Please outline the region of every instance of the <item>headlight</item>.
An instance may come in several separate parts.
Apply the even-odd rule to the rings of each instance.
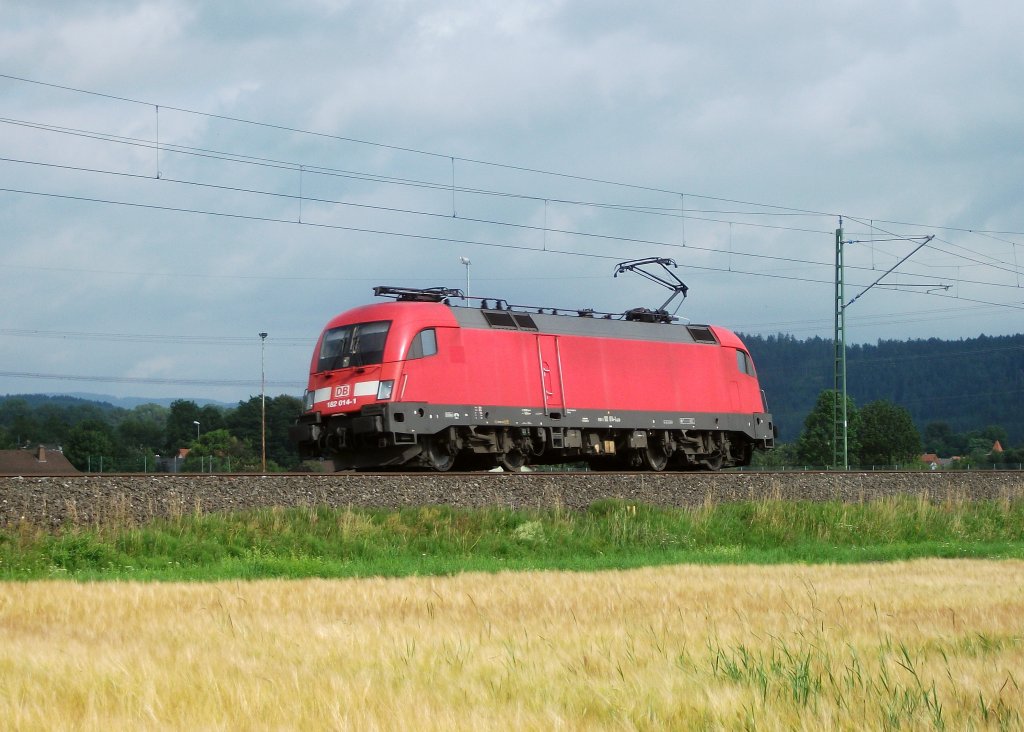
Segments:
[[[387,380],[385,381],[380,381],[378,386],[377,397],[378,400],[387,400],[391,398],[393,390],[394,380]]]
[[[314,403],[314,399],[315,395],[314,391],[307,389],[304,394],[303,403],[303,411],[308,412],[312,410]]]

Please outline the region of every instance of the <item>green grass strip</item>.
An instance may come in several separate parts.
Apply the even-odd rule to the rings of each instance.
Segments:
[[[930,502],[924,499],[901,497],[860,503],[757,501],[707,505],[693,509],[667,509],[615,500],[600,501],[581,512],[563,510],[459,509],[441,505],[396,511],[324,508],[264,509],[242,513],[195,515],[140,526],[104,525],[66,529],[56,534],[24,524],[0,532],[0,580],[24,580],[61,577],[83,580],[217,580],[241,578],[443,575],[469,571],[538,570],[588,571],[683,563],[727,564],[844,563],[902,560],[927,557],[1024,558],[1024,500]]]

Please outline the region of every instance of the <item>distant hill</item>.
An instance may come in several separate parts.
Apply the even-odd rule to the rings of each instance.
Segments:
[[[998,424],[1007,430],[1012,445],[1024,443],[1024,334],[1009,336],[988,336],[952,341],[936,340],[880,341],[875,345],[847,346],[847,391],[859,407],[880,398],[907,408],[921,431],[928,422],[945,421],[958,433]],[[742,336],[751,353],[783,442],[797,439],[820,391],[833,388],[833,345],[831,339],[812,338],[803,341],[783,334],[772,336]]]
[[[97,395],[41,394],[8,394],[0,396],[0,402],[11,400],[24,401],[30,408],[35,409],[44,405],[67,406],[82,406],[87,404],[104,412],[111,411],[118,407],[111,402],[112,397],[105,397]]]
[[[103,409],[112,409],[117,408],[130,409],[143,404],[157,404],[161,406],[168,407],[175,401],[182,399],[193,402],[201,407],[210,404],[216,406],[231,407],[236,406],[237,402],[224,402],[206,399],[199,399],[184,397],[169,397],[153,398],[131,397],[117,397],[109,395],[75,392],[73,393],[20,394],[12,394],[0,395],[0,401],[8,399],[17,399],[24,400],[29,406],[34,407],[44,404],[52,404],[64,406],[88,403],[94,404]]]

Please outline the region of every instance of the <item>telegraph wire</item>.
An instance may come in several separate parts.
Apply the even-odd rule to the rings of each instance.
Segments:
[[[0,73],[0,77],[24,83],[37,85],[129,103],[226,121],[363,145],[399,152],[404,152],[442,159],[520,172],[524,172],[579,181],[675,196],[682,194],[701,199],[799,213],[833,217],[838,214],[814,211],[772,204],[756,203],[727,198],[710,196],[579,175],[463,157],[442,153],[308,130],[272,123],[195,110],[115,95]]]
[[[978,228],[960,227],[945,225],[928,224],[917,222],[910,222],[895,220],[877,219],[873,219],[874,222],[918,228],[922,228],[937,229],[961,233],[966,233],[982,235],[1024,236],[1024,231],[1004,230],[991,230]],[[863,224],[864,220],[858,217],[850,215],[844,215],[845,217]]]
[[[299,222],[294,219],[289,219],[152,204],[108,199],[7,188],[0,188],[0,192],[4,192],[92,203],[98,203],[169,212],[215,216],[233,219],[313,227],[325,229],[437,242],[464,244],[537,253],[542,253],[541,249],[530,246],[420,234],[306,221]],[[831,280],[770,273],[687,264],[688,269],[747,275],[820,284],[832,284]],[[588,252],[581,252],[548,247],[545,252],[617,262],[621,260],[621,255],[605,255]],[[817,265],[817,263],[796,260],[802,264]],[[677,244],[669,243],[663,246],[682,246]],[[767,255],[752,255],[745,256],[767,257]],[[717,254],[722,254],[717,250],[710,250]]]
[[[164,109],[188,114],[289,132],[366,145],[394,151],[411,153],[440,158],[449,158],[449,155],[360,139],[290,127],[283,125],[252,120],[168,105],[145,101],[137,99],[36,80],[13,75],[0,73],[1,78],[83,94],[150,107],[160,107]]]
[[[890,325],[934,321],[937,316],[943,316],[947,319],[969,317],[975,317],[980,311],[987,312],[997,311],[999,306],[975,305],[977,306],[909,311],[894,313],[888,312],[879,314],[851,316],[848,321],[854,326],[863,327],[869,326]],[[766,332],[770,335],[778,334],[780,328],[785,328],[787,334],[804,331],[816,332],[832,325],[832,319],[828,317],[761,323],[734,323],[730,326],[733,330],[745,332],[762,333]]]
[[[0,78],[118,101],[242,124],[402,152],[521,172],[529,173],[669,195],[674,197],[682,195],[705,200],[771,209],[775,211],[817,216],[836,217],[839,213],[818,211],[782,205],[745,201],[738,199],[705,195],[604,179],[459,156],[420,149],[293,127],[284,125],[185,108],[48,82],[10,74],[0,73]],[[1024,232],[940,226],[880,219],[873,219],[878,222],[979,234],[1024,235]],[[844,214],[848,218],[859,221],[859,217]]]
[[[290,171],[297,171],[301,168],[324,175],[400,185],[446,190],[450,189],[450,184],[407,178],[303,164],[271,158],[164,142],[158,148],[164,152],[172,152],[193,157],[224,161]],[[154,149],[158,147],[153,141],[88,130],[7,118],[0,118],[1,123],[49,132],[53,132],[97,141],[115,143],[145,149]],[[518,196],[516,194],[495,192],[494,195]],[[151,174],[139,177],[154,178]]]
[[[242,336],[209,336],[158,334],[120,333],[106,333],[79,331],[52,331],[46,330],[5,328],[0,330],[0,335],[16,337],[34,337],[58,339],[96,340],[118,342],[142,342],[171,343],[193,345],[239,346],[251,347],[259,344],[253,338]],[[293,337],[275,337],[272,345],[289,347],[300,346],[308,349],[310,339]]]
[[[163,177],[162,182],[301,201],[343,206],[378,211],[430,217],[447,220],[452,218],[449,214],[412,209],[352,202],[255,189],[207,183],[185,179]],[[514,228],[538,232],[560,234],[628,243],[679,248],[716,254],[724,254],[720,250],[709,247],[639,238],[536,226],[486,218],[459,217],[461,221]],[[0,157],[0,161],[149,181],[153,180],[152,176],[142,174],[4,157]],[[829,262],[736,251],[728,252],[738,256],[814,266],[832,266]],[[698,220],[801,232],[826,234],[831,232],[740,222],[734,222],[698,217],[689,217],[694,220]],[[1015,286],[964,279],[960,282],[1005,287]],[[877,239],[873,242],[905,241],[908,237],[894,236],[890,239]],[[905,276],[925,277],[929,275],[911,272],[903,272]],[[849,269],[869,270],[867,268],[850,265]],[[198,213],[215,213],[194,211]]]
[[[173,385],[200,386],[212,386],[217,387],[232,386],[255,387],[258,391],[261,379],[198,379],[110,376],[98,376],[76,375],[13,371],[0,371],[0,377],[72,381]],[[278,381],[266,380],[266,385],[271,386],[303,390],[307,384],[291,381]]]
[[[352,282],[379,282],[381,277],[352,277],[297,275],[238,275],[212,274],[193,272],[160,272],[131,270],[91,269],[76,267],[64,267],[0,264],[0,269],[10,269],[36,271],[100,274],[105,275],[206,279],[289,281]],[[557,280],[576,279],[581,280],[606,279],[605,275],[552,276],[548,277],[535,275],[528,278],[532,280]],[[496,281],[521,281],[523,277],[477,277],[477,281],[491,282]],[[418,282],[436,282],[437,277],[410,278]]]
[[[456,191],[477,195],[504,197],[624,211],[635,213],[686,218],[707,222],[805,233],[828,234],[832,232],[822,230],[719,219],[692,215],[687,217],[684,209],[676,214],[676,209],[614,204],[536,196],[524,194],[473,188],[456,188],[454,174],[450,184],[300,164],[289,161],[165,143],[161,149],[197,157],[302,172],[307,171],[321,175],[438,190],[451,188],[453,197]],[[8,118],[0,118],[0,122],[103,141],[161,150],[160,144],[146,140]],[[151,180],[153,176],[1,157],[3,161]],[[306,200],[416,215],[443,216],[432,212],[322,199],[308,199],[299,195],[299,201]],[[718,213],[737,216],[806,215],[822,216],[826,214],[793,210],[785,213],[775,213],[760,211],[724,211],[713,209],[689,209],[690,213]],[[542,227],[537,227],[496,220],[462,217],[463,221],[528,229],[540,231]],[[544,232],[607,238],[602,235],[568,230],[549,229],[544,226]],[[226,190],[292,198],[296,196],[225,186]],[[968,261],[1020,275],[1019,268],[1006,269],[968,258]],[[670,244],[625,237],[609,237],[626,241],[674,246]],[[180,184],[217,187],[189,180],[162,178]],[[987,256],[941,238],[947,244],[980,256]],[[868,225],[869,229],[884,231],[872,221]],[[939,252],[955,257],[962,256],[937,248]],[[849,216],[850,220],[865,224],[864,220]],[[996,258],[988,257],[1001,264],[1009,264]],[[687,248],[701,250],[702,248],[683,244]],[[1015,242],[998,239],[1015,246]],[[704,247],[704,251],[719,252]],[[893,234],[896,239],[906,238]],[[764,204],[744,204],[762,206]]]
[[[161,182],[279,198],[357,208],[392,213],[423,216],[448,220],[453,218],[450,214],[389,206],[385,206],[300,195],[202,182],[164,176]],[[604,239],[623,242],[685,248],[690,250],[722,253],[717,249],[630,237],[522,224],[501,220],[459,216],[458,221],[574,236]],[[149,181],[154,181],[152,176],[136,173],[4,157],[0,157],[0,162],[6,162]],[[807,233],[828,234],[832,232],[743,222],[735,222],[691,216],[693,220]],[[824,265],[829,263],[768,255],[734,252],[739,255],[805,264]],[[599,205],[595,204],[577,204],[582,205]]]
[[[165,143],[162,149],[189,155],[300,172],[307,169],[318,174],[400,185],[408,185],[439,190],[447,188],[447,184],[366,173],[302,165],[291,162],[200,148],[192,148]],[[428,211],[307,197],[229,186],[219,186],[190,180],[163,177],[163,181],[195,186],[286,198],[390,212],[446,218],[451,216]],[[46,131],[53,131],[105,141],[151,148],[155,144],[144,140],[6,118],[0,118],[0,122],[25,126]],[[718,250],[706,247],[543,227],[543,231],[583,237],[593,237],[627,242],[684,248],[720,254]],[[12,158],[0,158],[7,162],[153,181],[153,176],[134,173]],[[663,213],[650,207],[629,206],[564,199],[547,198],[543,200],[559,203],[685,218],[683,213],[677,214],[674,209],[665,209]],[[690,215],[691,219],[706,222],[827,235],[832,232],[812,229],[717,219]],[[538,196],[471,188],[458,188],[460,192],[479,195],[511,197],[527,200],[540,201]],[[461,217],[462,221],[540,231],[541,227],[491,219]],[[708,210],[707,213],[726,213],[732,215],[776,215],[764,212],[722,211]],[[971,262],[1019,275],[1019,268],[1007,269],[968,258]],[[827,263],[779,257],[773,257],[779,261],[823,265]],[[736,255],[774,259],[770,256],[737,252]],[[970,280],[959,280],[971,284],[992,284],[996,286],[1011,286]],[[893,234],[893,240],[875,239],[874,243],[907,238]],[[964,257],[936,247],[939,252],[955,257]],[[904,271],[907,276],[927,277],[927,275]],[[871,230],[885,231],[872,222],[868,225]],[[962,246],[943,240],[949,245],[976,253]],[[690,209],[690,213],[706,211],[702,209]],[[866,223],[854,217],[849,218],[862,224]],[[782,215],[806,215],[789,213]]]
[[[255,215],[213,211],[190,208],[88,197],[9,188],[0,188],[0,192],[4,192],[92,203],[98,203],[161,211],[224,217],[234,219],[303,226],[376,235],[479,246],[535,252],[541,251],[533,247],[518,245],[404,232],[395,232],[384,230],[305,221],[299,222],[295,220]],[[619,260],[616,256],[558,250],[548,248],[549,252],[575,256]]]
[[[934,250],[981,266],[1012,274],[1020,275],[1020,269],[1015,266],[1009,266],[1009,263],[995,260],[998,264],[980,261],[963,255],[956,254],[930,244],[928,247]],[[938,241],[960,248],[964,247],[952,243],[947,240],[936,237]],[[966,250],[981,256],[985,256],[971,250]],[[1008,266],[997,266],[999,265],[1006,265]]]
[[[1024,387],[1016,387],[1007,391],[989,392],[959,393],[942,394],[927,396],[921,396],[913,398],[901,399],[900,403],[910,406],[918,404],[922,404],[946,401],[976,400],[983,397],[999,397],[1004,399],[1013,397],[1019,394],[1024,396]]]
[[[699,199],[744,206],[752,206],[764,209],[771,209],[774,213],[795,215],[834,216],[835,214],[772,204],[749,202],[736,199],[681,192],[650,186],[639,185],[584,176],[562,173],[524,166],[503,164],[485,160],[460,157],[407,147],[318,132],[276,124],[205,112],[168,105],[161,105],[132,98],[92,91],[20,77],[8,74],[0,74],[2,78],[115,100],[152,107],[159,113],[159,107],[183,113],[273,129],[360,144],[391,150],[430,156],[436,158],[449,158],[453,167],[452,190],[455,190],[454,167],[455,161],[474,164],[586,182],[670,195],[688,196]],[[503,248],[537,251],[534,247],[521,246],[446,237],[437,237],[398,232],[390,232],[352,227],[342,227],[313,223],[312,226],[334,228],[373,234],[457,243],[473,244]],[[188,213],[195,213],[244,219],[292,223],[287,220],[199,210],[142,204],[69,196],[63,196],[11,189],[2,189],[7,191],[35,195],[51,195],[64,198],[132,206],[141,206],[149,208]],[[664,246],[682,246],[661,242],[648,242],[621,237],[610,237],[603,235],[594,235],[578,232],[553,230],[553,233],[563,233],[582,236],[594,236],[622,241],[634,241],[640,243],[652,243]],[[934,227],[980,234],[1019,234],[1019,232],[1008,232],[979,229],[959,229],[955,227]],[[95,139],[111,141],[128,141],[132,144],[142,144],[129,139],[103,133],[94,133]],[[61,128],[33,123],[24,123],[40,129],[64,131],[70,134],[79,134],[68,128]],[[523,228],[539,229],[540,228],[487,220],[473,220],[479,223],[516,226]],[[639,212],[651,212],[657,210],[653,207],[618,207],[624,210]],[[245,162],[255,159],[250,156],[234,155],[220,159]],[[601,256],[586,253],[555,250],[549,250],[558,253],[576,256]],[[698,219],[718,223],[735,223],[752,226],[765,226],[746,222],[723,221],[712,219]],[[366,180],[373,180],[377,182],[389,182],[386,176],[374,176],[367,174]],[[176,146],[165,144],[161,145],[158,138],[156,148],[166,151]],[[768,212],[746,212],[738,215],[773,215]],[[966,258],[975,264],[1002,269],[984,262]],[[965,258],[946,250],[935,248],[939,252],[950,256]],[[985,256],[956,244],[945,242],[946,244],[969,251],[979,256]],[[780,275],[763,273],[745,273],[788,279]],[[444,187],[444,184],[424,182],[423,185],[434,187]],[[665,215],[675,216],[675,209],[665,208]],[[999,307],[1017,307],[999,303],[986,303]],[[527,197],[520,194],[507,194],[519,197],[540,199],[540,197]],[[704,248],[705,251],[721,254],[718,250]],[[680,209],[679,217],[685,218],[685,209]],[[475,191],[466,191],[481,194],[490,194],[493,192]],[[1019,275],[1019,269],[1015,268],[1007,271]],[[290,163],[283,166],[295,169],[295,164]],[[762,257],[766,255],[743,254],[746,256]],[[903,273],[909,276],[925,276],[913,273]],[[178,181],[186,184],[201,185],[188,181]],[[717,268],[702,267],[702,269],[715,271]],[[812,230],[799,230],[814,233],[824,233]],[[884,220],[874,220],[871,227],[877,221],[888,223]],[[152,143],[146,141],[145,145],[152,147]],[[788,278],[812,281],[804,278]],[[974,302],[986,302],[978,300],[967,300]],[[767,227],[785,229],[788,227]],[[601,257],[609,260],[615,257]],[[18,120],[11,123],[22,124]],[[553,200],[547,196],[543,200]],[[857,217],[847,217],[858,221]],[[956,299],[965,300],[957,295]],[[817,265],[817,263],[800,262]],[[1007,242],[1015,246],[1015,242]],[[160,175],[158,167],[158,179]]]
[[[1020,269],[1015,267],[1011,268],[997,265],[1007,264],[996,259],[997,264],[982,261],[949,251],[929,242],[924,245],[924,247],[955,258],[958,260],[965,260],[977,265],[1012,274],[1020,275]],[[949,245],[969,251],[980,256],[986,256],[938,237],[932,236],[933,240],[937,240]],[[911,240],[915,238],[911,236],[901,236],[876,226],[873,228],[886,234],[905,240]],[[994,286],[1015,287],[1012,285],[1000,285],[999,283],[983,282],[971,282],[974,284],[984,284],[990,286]],[[924,277],[927,275],[921,274],[914,274],[914,276]],[[922,264],[925,266],[934,268],[935,265]],[[905,271],[903,274],[912,274]],[[959,280],[966,282],[968,280]]]
[[[283,219],[251,215],[120,201],[106,199],[5,188],[0,188],[0,192],[5,192],[95,203],[101,203],[153,210],[224,217],[234,219],[295,225],[376,235],[482,246],[503,249],[533,252],[541,252],[536,247],[418,234],[313,222],[297,222],[293,219]],[[689,269],[755,276],[777,279],[831,285],[832,281],[762,272],[757,272],[687,264]],[[979,304],[1023,310],[1024,305],[1004,304],[964,297],[959,295],[952,296],[929,292],[915,294],[941,297]],[[547,252],[579,257],[616,261],[622,258],[618,255],[606,255],[549,248]],[[862,286],[851,282],[851,286]],[[905,289],[900,292],[913,292]]]
[[[1012,270],[996,266],[996,264],[1010,266],[1010,263],[974,250],[943,238],[936,236],[936,240],[979,257],[984,257],[997,264],[975,260],[968,257],[941,249],[933,245],[929,245],[930,248],[958,259],[964,259],[973,263],[1012,273],[1020,271],[1015,263]],[[1017,246],[1015,242],[991,236],[988,232],[981,232],[974,230],[963,230],[950,227],[934,226],[928,226],[922,225],[922,228],[932,228],[967,232]],[[870,229],[881,231],[885,233],[892,233],[874,225],[869,223]],[[846,217],[863,225],[865,221],[852,217]]]
[[[681,211],[672,208],[578,200],[487,189],[456,186],[454,181],[447,183],[311,165],[217,150],[179,145],[172,143],[155,144],[151,141],[85,130],[0,117],[0,123],[114,143],[202,158],[290,171],[306,172],[319,175],[433,190],[492,197],[551,203],[674,218],[687,218],[715,223],[734,223],[744,226],[829,235],[832,231],[707,218],[691,215],[701,213],[740,216],[825,216],[825,214],[788,212],[742,211],[691,208]],[[75,167],[5,157],[6,161],[75,169]],[[118,174],[117,172],[82,168],[89,172]],[[153,175],[133,174],[139,178],[153,180]],[[470,219],[445,214],[446,218]],[[170,180],[158,174],[157,179]]]
[[[305,225],[379,235],[468,244],[526,251],[541,251],[534,247],[391,231],[311,222],[298,222],[288,219],[175,207],[15,189],[0,188],[6,192],[169,211],[173,212],[217,216],[266,222]],[[719,250],[705,247],[565,230],[553,229],[552,232],[624,242],[682,248],[722,255]],[[731,271],[736,273],[780,279],[828,284],[828,281],[782,275],[777,273],[749,272],[688,264],[688,268],[709,271]],[[163,181],[202,187],[214,188],[286,198],[297,198],[292,194],[283,194],[166,178]],[[136,174],[28,161],[28,164],[150,180],[152,177]],[[829,263],[739,252],[733,252],[738,256],[742,256],[814,266],[829,266]],[[593,257],[616,261],[619,257],[547,248],[546,251],[574,256]],[[540,231],[539,227],[480,219],[465,219],[480,223],[501,225]],[[359,204],[351,204],[386,211],[437,216],[442,215],[432,213]],[[962,282],[993,286],[1014,287],[1010,285],[961,279]],[[1019,309],[1015,306],[968,299],[957,295],[957,299]],[[327,199],[310,199],[318,202],[348,204]],[[905,276],[925,277],[923,274],[904,272]],[[5,161],[23,163],[27,161],[3,158]],[[900,289],[900,285],[892,285],[887,289]],[[851,269],[868,269],[851,265]]]
[[[358,208],[382,212],[431,217],[446,220],[453,218],[450,214],[353,202],[217,184],[207,183],[185,179],[171,178],[165,176],[161,182],[277,198]],[[460,221],[513,228],[537,232],[550,233],[628,243],[679,248],[716,254],[723,254],[720,250],[708,247],[623,236],[537,226],[498,220],[461,216]],[[11,158],[0,157],[0,162],[7,162],[149,181],[154,179],[150,176],[141,174]],[[829,266],[828,262],[736,251],[729,254],[768,260],[816,266]],[[830,232],[734,222],[741,225],[825,234]],[[690,219],[722,223],[735,223],[697,217]]]
[[[925,359],[932,360],[936,359],[936,354],[918,354],[893,357],[859,358],[855,352],[848,356],[849,360],[858,364],[883,364]],[[987,354],[1000,353],[1011,351],[1024,351],[1024,346],[1004,346],[998,347],[966,350],[942,352],[941,358],[945,359],[971,357]],[[1009,338],[1013,336],[1003,336]]]
[[[960,318],[975,318],[981,313],[997,311],[1004,306],[979,304],[972,306],[911,311],[905,311],[898,313],[880,313],[850,317],[848,321],[852,328],[874,328],[885,326],[933,322],[940,318],[944,321]],[[819,332],[832,325],[832,320],[826,316],[821,317],[787,321],[759,323],[732,323],[729,328],[739,331],[771,335],[801,332]]]
[[[561,178],[571,180],[675,196],[687,196],[698,199],[768,209],[773,211],[795,215],[819,216],[834,218],[840,214],[775,204],[745,201],[740,199],[707,195],[585,176],[459,156],[321,132],[272,123],[195,110],[115,95],[0,73],[0,77],[25,83],[38,85],[140,105],[227,121],[374,147],[496,168]],[[527,196],[533,200],[544,200],[543,197]],[[447,189],[447,185],[439,183],[433,185]],[[666,208],[665,212],[675,212],[674,208]]]

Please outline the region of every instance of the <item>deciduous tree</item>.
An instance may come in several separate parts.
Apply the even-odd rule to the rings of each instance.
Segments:
[[[834,435],[836,390],[825,390],[820,393],[814,408],[805,419],[803,432],[797,442],[797,455],[801,464],[812,466],[834,466],[834,449],[835,439]],[[858,411],[852,398],[847,395],[847,435],[848,455],[852,457],[857,455],[859,450],[858,432],[859,420]]]
[[[906,464],[915,460],[921,455],[921,439],[909,412],[904,408],[882,399],[870,403],[860,410],[859,442],[860,446],[858,461],[862,466]]]
[[[90,420],[80,423],[71,429],[64,447],[64,453],[70,462],[80,470],[96,470],[105,463],[110,469],[114,469],[113,463],[115,448],[115,440],[113,434],[113,430],[109,424],[98,420]]]

